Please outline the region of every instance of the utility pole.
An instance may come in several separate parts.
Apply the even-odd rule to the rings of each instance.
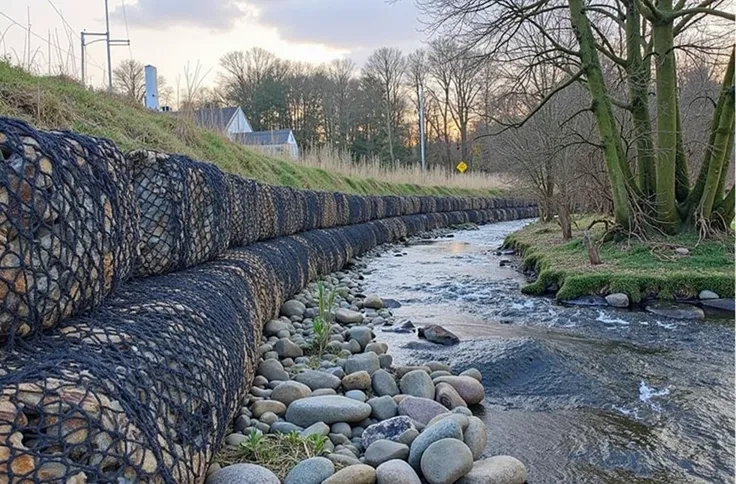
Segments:
[[[111,46],[130,46],[130,39],[110,39],[110,30],[109,11],[108,0],[104,0],[105,8],[106,32],[81,32],[81,52],[82,66],[81,68],[83,85],[86,85],[85,53],[86,47],[94,43],[103,41],[106,42],[107,58],[108,91],[112,92],[112,69]],[[86,43],[86,37],[102,37],[102,38]]]
[[[426,172],[425,149],[425,138],[424,99],[424,92],[423,83],[420,81],[419,106],[420,142],[421,163],[422,173]]]

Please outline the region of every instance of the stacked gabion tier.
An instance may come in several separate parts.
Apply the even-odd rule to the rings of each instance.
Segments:
[[[61,483],[115,482],[200,483],[251,381],[263,322],[275,317],[282,302],[318,275],[340,270],[349,259],[376,246],[431,229],[467,222],[479,223],[535,216],[537,208],[525,202],[474,198],[360,196],[268,186],[222,173],[211,165],[180,156],[144,151],[129,153],[127,163],[110,142],[68,133],[41,133],[18,121],[0,119],[0,209],[2,256],[0,266],[5,344],[0,361],[0,483],[56,482]]]
[[[123,157],[112,143],[70,133],[40,132],[19,121],[0,118],[0,263],[0,340],[26,335],[54,325],[61,320],[96,306],[122,281],[130,275],[137,256],[138,234],[138,210]]]

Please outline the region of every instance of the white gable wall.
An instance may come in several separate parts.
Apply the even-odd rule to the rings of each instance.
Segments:
[[[233,138],[234,135],[238,133],[248,133],[253,132],[252,128],[249,123],[242,109],[239,106],[238,108],[230,121],[227,126],[226,131],[228,137]]]

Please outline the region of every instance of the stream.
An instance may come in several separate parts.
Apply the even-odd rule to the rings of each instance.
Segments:
[[[460,336],[461,343],[449,348],[418,340],[416,335],[377,331],[377,340],[389,343],[396,364],[413,364],[432,359],[447,362],[459,371],[476,366],[483,374],[486,397],[481,408],[472,409],[488,426],[489,442],[484,456],[511,455],[523,460],[529,471],[528,483],[734,483],[734,320],[712,319],[697,322],[669,320],[642,312],[604,308],[575,308],[556,305],[552,299],[526,296],[519,291],[526,278],[510,267],[500,267],[501,256],[492,255],[505,237],[530,221],[514,221],[484,225],[479,230],[454,232],[451,237],[419,241],[370,259],[365,275],[364,290],[402,303],[393,313],[418,325],[439,324]]]

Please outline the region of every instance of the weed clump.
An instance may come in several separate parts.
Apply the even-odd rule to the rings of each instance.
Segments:
[[[225,446],[215,460],[223,467],[240,463],[256,464],[267,468],[273,472],[282,480],[291,469],[301,461],[324,454],[328,437],[321,435],[314,434],[304,437],[295,431],[288,434],[274,433],[265,435],[253,430],[249,435],[247,439],[236,447]]]

